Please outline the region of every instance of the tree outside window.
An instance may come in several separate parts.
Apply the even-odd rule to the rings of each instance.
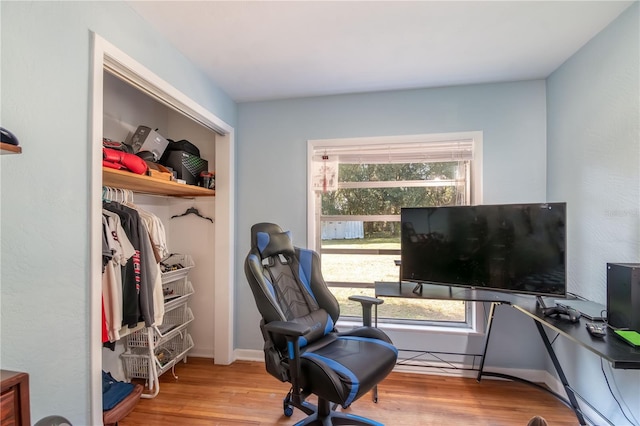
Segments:
[[[338,190],[321,193],[321,223],[326,226],[343,227],[350,222],[360,225],[362,231],[356,235],[342,235],[338,232],[328,233],[321,240],[322,269],[325,278],[340,302],[343,316],[361,316],[360,306],[348,300],[348,296],[355,294],[374,296],[374,281],[398,281],[399,271],[396,261],[400,260],[400,213],[402,207],[442,206],[462,204],[466,201],[468,160],[444,162],[375,164],[349,164],[339,163],[339,177]],[[379,311],[379,318],[391,321],[435,321],[466,322],[464,302],[436,301],[413,299],[387,299]]]

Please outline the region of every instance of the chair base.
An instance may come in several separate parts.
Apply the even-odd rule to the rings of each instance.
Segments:
[[[303,402],[299,405],[295,406],[306,413],[311,413],[308,417],[295,424],[295,426],[322,426],[345,425],[357,425],[380,426],[384,426],[383,424],[367,418],[342,412],[335,411],[336,406],[332,404],[327,400],[319,399],[317,407],[307,402]]]
[[[319,418],[317,413],[314,414],[295,424],[295,426],[322,426],[345,425],[360,425],[379,426],[383,426],[383,424],[366,418],[349,414],[334,411],[330,415]]]

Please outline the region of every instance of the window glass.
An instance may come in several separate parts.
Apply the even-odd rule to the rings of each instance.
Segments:
[[[387,156],[380,145],[357,145],[319,147],[312,153],[317,173],[310,178],[319,180],[313,183],[316,211],[314,215],[319,224],[314,224],[316,249],[320,252],[323,276],[340,303],[342,316],[361,317],[361,304],[347,300],[352,295],[375,296],[375,281],[398,282],[400,255],[400,213],[402,207],[420,207],[470,204],[470,190],[471,144],[467,141],[462,145],[455,141],[436,144],[391,144]],[[386,298],[378,311],[378,321],[409,323],[432,323],[465,324],[469,321],[466,302],[397,298]]]

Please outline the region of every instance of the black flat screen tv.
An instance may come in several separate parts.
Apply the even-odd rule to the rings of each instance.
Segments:
[[[540,203],[536,204],[519,204],[401,208],[401,280],[421,284],[438,284],[469,287],[536,295],[564,296],[566,292],[566,203]]]

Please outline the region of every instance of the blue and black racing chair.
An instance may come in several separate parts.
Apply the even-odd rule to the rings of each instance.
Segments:
[[[392,370],[396,362],[398,352],[384,332],[371,326],[371,306],[382,302],[366,296],[355,298],[363,304],[366,325],[341,334],[334,328],[340,312],[339,304],[327,287],[320,270],[320,258],[315,251],[294,247],[289,233],[284,231],[277,225],[269,223],[258,223],[251,228],[251,249],[245,261],[245,272],[262,319],[260,325],[265,342],[264,347],[266,369],[269,373],[283,382],[290,382],[292,386],[283,403],[284,415],[291,416],[295,407],[310,415],[297,425],[380,425],[376,422],[359,416],[336,411],[337,406],[347,407],[382,381]],[[308,403],[306,398],[312,394],[318,397],[318,406]]]

